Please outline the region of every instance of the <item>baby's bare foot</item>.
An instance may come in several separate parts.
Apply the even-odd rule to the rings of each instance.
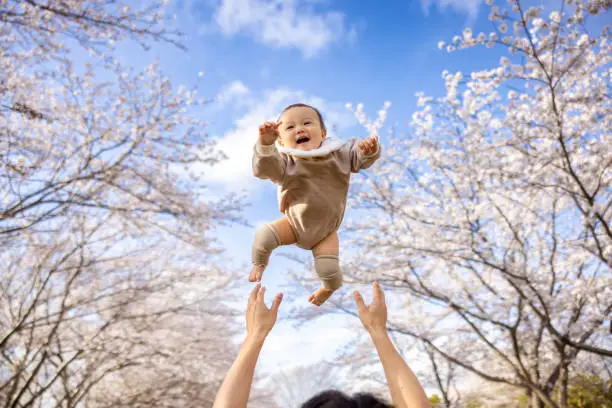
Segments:
[[[266,265],[253,265],[253,267],[250,273],[249,277],[249,281],[252,282],[260,282],[262,278],[263,273],[266,267]]]
[[[309,302],[317,306],[321,305],[332,295],[334,291],[323,286],[321,286],[321,287],[311,294],[309,298]]]

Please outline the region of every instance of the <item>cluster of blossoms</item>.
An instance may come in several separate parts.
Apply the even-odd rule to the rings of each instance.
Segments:
[[[383,126],[387,116],[387,111],[391,105],[391,102],[385,101],[383,105],[382,109],[378,111],[378,115],[377,119],[373,122],[368,118],[364,111],[364,106],[360,103],[354,108],[352,104],[348,103],[345,105],[355,116],[360,124],[364,126],[368,131],[370,135],[377,134],[379,129]]]
[[[445,94],[435,98],[419,92],[410,134],[391,138],[374,176],[355,179],[354,207],[368,209],[371,217],[360,217],[346,228],[356,232],[352,242],[359,247],[359,264],[369,265],[358,272],[364,281],[383,280],[403,296],[410,292],[417,313],[420,300],[428,318],[418,313],[392,324],[436,351],[437,355],[486,379],[513,384],[528,384],[548,406],[556,407],[546,375],[554,380],[555,372],[575,363],[571,348],[603,356],[611,353],[603,347],[609,310],[612,263],[612,135],[612,107],[609,96],[612,85],[612,36],[607,26],[597,34],[587,23],[588,17],[610,8],[611,1],[568,1],[558,10],[548,11],[539,7],[523,7],[520,1],[512,0],[509,7],[496,6],[489,0],[495,32],[474,34],[468,27],[448,45],[440,41],[439,48],[451,51],[479,46],[505,48],[508,52],[495,65],[474,73],[442,72]],[[537,367],[543,377],[535,379],[527,367]],[[363,119],[362,108],[355,111]]]

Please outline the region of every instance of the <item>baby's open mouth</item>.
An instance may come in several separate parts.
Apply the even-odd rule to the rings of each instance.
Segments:
[[[298,138],[296,143],[299,144],[305,143],[309,141],[311,139],[307,138],[309,137],[303,136],[299,138]]]

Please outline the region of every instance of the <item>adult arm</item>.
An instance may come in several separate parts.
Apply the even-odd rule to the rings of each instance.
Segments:
[[[282,299],[282,293],[276,296],[271,307],[267,308],[264,301],[265,288],[261,288],[258,283],[249,297],[246,315],[247,325],[247,334],[236,359],[229,370],[216,396],[213,408],[246,408],[249,396],[256,364],[261,350],[268,334],[276,322],[278,310]]]
[[[422,386],[408,365],[401,356],[389,338],[386,327],[387,317],[387,312],[384,294],[378,283],[373,283],[373,300],[371,306],[366,306],[359,291],[354,293],[360,319],[367,330],[375,346],[384,370],[387,382],[394,405],[399,408],[421,408],[430,407],[428,399]]]

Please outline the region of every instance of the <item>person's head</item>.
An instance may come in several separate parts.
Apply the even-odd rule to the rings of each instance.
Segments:
[[[371,394],[366,393],[358,394],[351,397],[341,392],[334,390],[327,390],[316,395],[303,404],[302,404],[301,408],[391,408],[393,407]]]
[[[320,147],[327,133],[321,113],[315,108],[309,105],[299,103],[290,105],[283,110],[279,119],[281,123],[278,128],[279,134],[279,144],[284,147],[293,149],[306,150],[311,150]]]

